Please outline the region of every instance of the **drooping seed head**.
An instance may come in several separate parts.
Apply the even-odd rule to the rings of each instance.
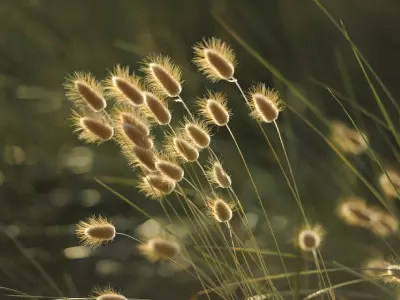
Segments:
[[[158,158],[155,164],[158,171],[165,176],[172,180],[176,182],[178,182],[182,180],[184,176],[184,170],[177,163],[173,161],[169,161],[165,159],[162,159]]]
[[[207,179],[218,187],[223,188],[229,188],[231,185],[231,180],[230,176],[226,173],[222,166],[220,162],[216,160],[210,160],[210,163],[206,173],[207,175]]]
[[[371,225],[372,219],[372,215],[374,210],[370,208],[366,205],[365,200],[361,198],[352,196],[351,197],[342,198],[339,205],[337,210],[339,217],[343,219],[349,225],[367,228]]]
[[[181,82],[182,80],[182,74],[180,68],[174,64],[168,56],[156,55],[152,55],[144,60],[144,65],[143,70],[146,74],[146,81],[152,89],[157,93],[170,97],[178,97],[182,90]]]
[[[231,48],[225,43],[221,40],[216,38],[209,39],[204,39],[193,47],[194,51],[194,57],[193,62],[203,74],[207,76],[211,81],[216,82],[220,80],[233,80],[236,64],[235,54]]]
[[[207,148],[210,144],[211,139],[209,130],[206,126],[205,124],[200,121],[192,121],[186,120],[184,126],[185,133],[188,138],[199,148],[202,149]]]
[[[224,126],[228,124],[230,117],[231,113],[227,106],[227,98],[225,94],[216,92],[208,91],[205,97],[200,99],[199,100],[198,104],[200,108],[200,114],[206,119],[209,124],[220,126]]]
[[[87,143],[95,143],[99,144],[106,141],[110,140],[114,134],[114,130],[112,126],[106,118],[100,114],[101,115],[96,115],[89,112],[82,115],[75,111],[73,111],[72,114],[71,119],[73,123],[74,132],[78,134],[78,138],[83,141]]]
[[[332,133],[331,134],[331,138],[338,148],[345,153],[353,154],[357,155],[363,153],[368,149],[368,140],[366,134],[358,131],[349,127],[343,123],[339,122],[333,122],[331,126]]]
[[[151,93],[147,92],[145,92],[145,105],[147,109],[147,113],[145,112],[148,116],[152,118],[160,125],[166,125],[170,123],[171,119],[171,113],[165,101],[160,99],[155,95]]]
[[[394,216],[387,212],[384,212],[377,210],[371,214],[371,222],[370,227],[373,232],[378,235],[384,237],[391,235],[397,232],[399,227],[399,223],[398,221]]]
[[[221,198],[215,198],[217,199],[208,200],[207,204],[209,208],[212,217],[218,222],[222,223],[226,223],[230,221],[232,219],[233,215],[233,204],[225,201]]]
[[[321,226],[317,225],[311,228],[306,228],[300,231],[300,232],[298,236],[298,244],[301,250],[307,252],[311,252],[315,250],[320,247],[324,235],[324,231]]]
[[[79,109],[84,110],[89,109],[95,112],[102,111],[107,105],[104,96],[103,88],[101,84],[89,73],[80,72],[76,72],[72,75],[66,79],[64,86],[66,90],[66,95]]]
[[[95,288],[90,298],[95,298],[95,300],[127,300],[127,298],[113,289],[109,287],[103,289],[97,288]]]
[[[387,197],[392,198],[399,198],[400,190],[400,174],[396,171],[392,169],[390,169],[386,171],[386,173],[387,174],[383,173],[379,176],[379,183],[382,190]]]
[[[148,260],[153,262],[161,260],[167,260],[176,258],[180,252],[180,246],[177,242],[168,240],[163,238],[152,238],[145,243],[138,246],[138,249],[141,254],[145,256]]]
[[[77,224],[75,232],[77,236],[81,241],[82,244],[90,247],[95,248],[103,244],[107,243],[111,241],[115,238],[116,232],[114,225],[109,221],[106,218],[93,216],[89,218],[84,221],[81,221]]]
[[[175,188],[175,181],[172,180],[163,175],[151,174],[146,176],[142,176],[139,182],[138,188],[142,192],[147,196],[152,199],[160,200],[171,193]]]
[[[108,96],[114,99],[119,102],[123,103],[127,103],[134,106],[141,106],[144,102],[143,87],[140,78],[134,74],[130,75],[129,72],[129,67],[121,67],[120,65],[116,65],[110,75],[105,81],[107,93]]]
[[[282,102],[279,95],[276,91],[272,89],[266,88],[264,84],[260,83],[250,88],[249,93],[248,91],[249,104],[251,111],[251,116],[256,119],[262,122],[270,123],[276,121],[279,115],[279,113],[283,108]]]

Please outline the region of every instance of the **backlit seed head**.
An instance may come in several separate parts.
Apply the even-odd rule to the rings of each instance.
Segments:
[[[166,148],[166,152],[180,159],[184,162],[193,162],[198,160],[199,156],[199,152],[197,148],[192,144],[188,141],[181,137],[177,136],[173,137],[172,136],[167,138]]]
[[[264,84],[260,83],[250,88],[248,95],[249,103],[251,111],[251,116],[256,119],[262,122],[270,123],[276,121],[279,115],[279,113],[283,108],[282,102],[278,93],[278,92],[272,89],[266,88]]]
[[[209,39],[204,39],[193,47],[194,51],[194,57],[193,62],[203,74],[207,76],[211,81],[216,82],[220,80],[233,80],[235,69],[237,64],[233,50],[225,43],[221,40],[216,38]]]
[[[89,109],[95,112],[98,112],[106,108],[106,101],[103,94],[103,88],[101,84],[89,73],[80,72],[76,72],[67,78],[64,87],[66,90],[66,95],[80,110]]]
[[[212,159],[211,159],[209,163],[209,166],[206,172],[207,178],[210,182],[214,184],[218,187],[225,188],[229,188],[231,185],[231,180],[230,176],[226,173],[222,166],[222,165],[219,161]]]
[[[309,252],[311,252],[315,250],[320,247],[323,237],[325,233],[323,229],[320,225],[316,225],[316,226],[309,228],[307,227],[301,230],[298,236],[298,245],[302,251]]]
[[[331,138],[338,148],[345,153],[354,154],[356,155],[364,152],[368,149],[367,138],[366,133],[359,132],[355,129],[350,128],[343,123],[339,122],[333,122],[331,126],[332,133],[331,134]]]
[[[144,168],[149,171],[153,172],[157,171],[156,165],[155,165],[157,157],[154,148],[150,149],[145,149],[138,146],[127,144],[120,144],[123,155],[127,158],[129,165],[133,168],[138,168],[136,167]]]
[[[377,235],[385,237],[393,234],[397,232],[399,227],[399,223],[397,219],[389,213],[377,210],[371,214],[371,221],[372,219],[370,226],[371,230]]]
[[[143,135],[150,136],[150,128],[151,124],[144,114],[140,110],[136,109],[131,105],[121,104],[123,105],[114,105],[112,113],[112,118],[116,124],[122,124],[126,123],[131,125],[135,127],[142,132]]]
[[[145,92],[145,105],[147,109],[147,110],[143,112],[149,117],[151,118],[160,125],[166,125],[170,123],[171,119],[171,113],[165,101],[161,99],[154,94],[147,92]]]
[[[371,225],[372,219],[372,215],[374,210],[368,207],[365,202],[362,198],[352,196],[350,197],[342,198],[338,207],[338,213],[339,217],[343,219],[346,223],[353,226],[357,226],[367,228]]]
[[[177,242],[157,237],[149,239],[146,243],[142,244],[137,247],[139,251],[143,255],[151,262],[155,262],[160,260],[164,260],[175,259],[181,251],[180,246]]]
[[[94,216],[89,218],[84,221],[81,221],[77,224],[75,232],[77,236],[81,241],[82,244],[90,247],[95,248],[103,244],[107,243],[111,241],[115,238],[116,232],[114,225],[109,221],[107,219],[100,216],[98,217]]]
[[[184,171],[181,166],[180,166],[173,160],[169,160],[161,158],[158,158],[155,164],[156,165],[156,169],[162,174],[172,180],[176,182],[178,182],[182,180],[184,176]]]
[[[220,126],[224,126],[228,124],[231,114],[230,110],[227,107],[227,97],[225,94],[217,92],[208,91],[205,97],[198,100],[198,104],[200,108],[200,114],[206,119],[209,124]]]
[[[365,269],[363,272],[367,275],[373,277],[375,277],[383,275],[387,271],[387,267],[391,264],[386,261],[380,258],[376,258],[376,259],[369,260],[365,265]]]
[[[218,198],[214,199],[208,200],[207,204],[210,211],[211,216],[218,222],[222,223],[226,223],[230,221],[232,219],[233,215],[233,204],[225,201],[221,198]]]
[[[103,289],[97,288],[95,288],[90,298],[95,298],[95,300],[127,300],[127,298],[113,289],[109,287]]]
[[[129,72],[129,67],[121,67],[120,65],[116,65],[110,75],[106,80],[105,83],[107,95],[117,101],[124,103],[128,103],[131,105],[138,106],[144,103],[143,87],[140,78],[134,74],[130,75]]]
[[[202,149],[207,148],[210,144],[211,139],[210,134],[210,132],[206,125],[202,122],[197,120],[191,121],[190,122],[187,118],[184,123],[184,128],[185,134],[198,148]]]
[[[114,130],[112,126],[107,119],[103,115],[99,114],[95,114],[88,112],[81,114],[73,110],[72,114],[71,119],[73,123],[74,131],[78,136],[79,139],[87,143],[92,143],[99,144],[112,138],[114,134]]]
[[[389,283],[391,283],[397,286],[400,285],[400,265],[398,264],[390,264],[387,268],[386,274],[385,272],[384,275],[387,275],[391,277],[385,277],[385,281]]]
[[[180,68],[174,64],[168,56],[156,55],[152,55],[144,60],[144,65],[143,70],[146,74],[146,81],[152,89],[157,93],[170,97],[178,97],[182,90],[181,84],[182,80],[182,74]]]
[[[382,190],[387,197],[392,198],[398,198],[400,193],[400,174],[396,171],[392,169],[390,169],[386,171],[386,173],[387,174],[383,173],[379,176],[379,183]]]
[[[140,191],[150,198],[154,199],[159,200],[171,193],[175,188],[175,181],[170,179],[165,176],[156,174],[149,174],[151,175],[144,176],[140,179],[138,187]]]
[[[142,130],[134,125],[125,122],[119,125],[121,126],[119,127],[121,131],[125,136],[128,139],[135,145],[148,150],[152,148],[153,148],[153,140],[152,138],[145,135],[144,135]]]

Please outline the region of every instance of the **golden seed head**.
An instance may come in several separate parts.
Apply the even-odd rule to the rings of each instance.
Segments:
[[[386,277],[385,280],[386,281],[393,284],[398,285],[400,284],[400,265],[396,264],[390,264],[387,268],[387,270],[385,274],[383,275],[387,275],[391,277]]]
[[[150,239],[144,244],[138,245],[138,251],[148,259],[153,262],[160,260],[167,260],[176,258],[180,252],[180,246],[177,242],[168,240],[161,238],[154,238]]]
[[[156,55],[152,55],[144,60],[144,65],[143,70],[146,74],[146,81],[152,89],[157,93],[170,97],[178,97],[182,90],[181,81],[182,83],[182,73],[179,67],[174,64],[168,56]]]
[[[222,166],[220,162],[216,161],[212,162],[211,166],[207,171],[207,176],[209,180],[209,181],[222,188],[229,188],[231,185],[231,180],[230,176],[226,173]]]
[[[186,140],[178,137],[174,137],[172,140],[172,146],[176,154],[185,161],[190,162],[198,161],[197,160],[199,156],[199,152],[198,149],[189,142]]]
[[[224,126],[228,124],[231,114],[230,110],[227,107],[227,98],[225,94],[216,92],[208,91],[205,97],[199,100],[200,114],[206,119],[208,123],[213,124],[219,126]]]
[[[170,123],[171,119],[171,113],[165,101],[160,99],[155,95],[151,93],[147,92],[145,92],[145,105],[148,111],[147,112],[148,116],[152,118],[160,125],[166,125]]]
[[[387,197],[392,198],[398,198],[400,193],[400,174],[396,171],[392,169],[390,169],[386,171],[386,173],[387,174],[383,173],[379,176],[379,183],[382,190]]]
[[[139,165],[153,172],[157,170],[156,165],[156,156],[153,150],[154,149],[145,149],[138,146],[133,146],[132,150],[132,154],[133,154],[135,158],[133,162],[133,164],[137,166]]]
[[[78,138],[83,141],[87,143],[95,143],[99,144],[112,138],[114,134],[114,130],[112,126],[104,116],[100,114],[101,115],[94,114],[87,112],[82,115],[73,110],[71,118],[74,128],[74,132],[78,134]]]
[[[145,116],[140,113],[140,111],[134,110],[132,106],[120,105],[118,105],[115,109],[115,106],[112,114],[113,118],[117,124],[125,124],[123,123],[129,124],[135,127],[142,132],[143,135],[148,136],[150,135],[150,125],[148,121],[145,117]]]
[[[373,259],[368,261],[365,265],[365,269],[366,268],[363,272],[367,275],[373,277],[375,277],[383,275],[386,271],[387,268],[390,264],[384,260],[379,258],[375,259]]]
[[[166,176],[154,174],[149,174],[151,175],[144,176],[140,179],[138,187],[145,195],[153,199],[159,200],[171,193],[175,188],[175,181],[168,178]]]
[[[331,136],[332,141],[336,144],[339,149],[345,153],[353,154],[357,155],[365,152],[368,148],[367,140],[367,136],[363,133],[349,127],[343,123],[339,122],[333,122],[331,126],[332,131]]]
[[[91,297],[95,298],[95,300],[126,300],[128,299],[124,296],[118,293],[113,289],[109,287],[102,289],[97,288],[96,287]]]
[[[397,232],[399,227],[399,223],[395,217],[388,213],[377,210],[372,213],[371,218],[371,222],[370,226],[372,231],[378,235],[381,236],[385,237],[393,234]]]
[[[248,93],[249,103],[251,111],[251,116],[256,119],[262,122],[270,123],[276,121],[279,115],[279,113],[283,108],[282,102],[278,93],[278,92],[272,89],[266,88],[264,84],[260,83],[250,88]]]
[[[98,217],[94,216],[89,218],[84,221],[81,221],[77,224],[75,232],[77,236],[81,241],[82,244],[90,247],[95,248],[103,244],[107,243],[111,241],[115,238],[116,232],[114,225],[109,221],[107,219],[100,216]]]
[[[204,39],[193,47],[194,51],[194,57],[193,61],[202,73],[208,77],[211,81],[216,82],[220,80],[233,80],[235,70],[236,62],[235,55],[232,49],[225,43],[221,40],[216,38],[212,38],[210,39]]]
[[[143,131],[139,128],[131,124],[125,123],[126,122],[122,123],[120,127],[122,131],[126,138],[127,138],[135,145],[147,150],[153,148],[153,139],[143,134]]]
[[[232,207],[233,209],[233,205],[232,203],[228,203],[221,198],[215,198],[217,199],[208,200],[207,204],[209,208],[210,212],[212,216],[216,221],[221,223],[225,223],[229,222],[232,218],[233,216],[233,212]]]
[[[307,252],[311,252],[315,250],[320,247],[323,238],[324,232],[324,231],[321,226],[317,225],[311,228],[306,228],[300,231],[299,235],[298,236],[298,244],[301,250]]]
[[[128,103],[131,105],[138,106],[144,103],[143,87],[140,78],[134,74],[130,75],[129,72],[129,67],[121,67],[120,65],[116,65],[110,75],[105,82],[107,93],[108,96],[120,102],[124,103]]]
[[[358,197],[348,197],[341,199],[341,202],[338,207],[338,213],[339,217],[343,219],[348,225],[363,227],[368,228],[372,221],[372,215],[374,210],[368,207],[363,199]]]
[[[158,171],[165,176],[172,180],[176,182],[178,182],[182,180],[184,176],[184,170],[175,162],[162,159],[158,159],[155,164]]]
[[[79,72],[75,72],[73,75],[66,79],[64,86],[66,90],[66,96],[80,109],[89,109],[95,112],[98,112],[106,108],[106,101],[103,94],[103,88],[99,82],[89,73]]]
[[[205,124],[199,121],[190,121],[186,120],[184,127],[185,133],[196,146],[201,149],[207,148],[210,144],[211,140],[210,133],[208,129]]]

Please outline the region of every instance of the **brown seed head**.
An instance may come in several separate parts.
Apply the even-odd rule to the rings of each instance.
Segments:
[[[305,251],[306,252],[311,252],[320,247],[323,238],[324,232],[324,231],[321,226],[317,225],[309,229],[305,228],[306,229],[301,230],[298,236],[298,244],[301,250]]]
[[[232,49],[225,43],[220,40],[221,39],[212,38],[210,39],[204,39],[193,47],[195,56],[193,60],[195,64],[203,74],[207,76],[211,81],[216,82],[220,80],[233,80],[235,70],[236,62],[235,55]]]
[[[185,161],[188,162],[192,162],[197,161],[198,157],[199,157],[199,153],[198,149],[189,142],[182,138],[178,137],[174,137],[173,139],[172,137],[172,148],[174,151],[176,155],[177,155]]]
[[[212,183],[219,187],[224,188],[229,188],[231,185],[231,180],[230,176],[226,173],[222,166],[220,162],[215,160],[211,160],[210,162],[210,166],[207,171],[207,179]]]
[[[349,127],[343,123],[339,122],[333,122],[331,126],[332,131],[331,136],[332,141],[336,144],[339,149],[345,153],[354,154],[356,155],[365,152],[368,148],[367,140],[367,136],[363,133],[361,133],[356,130]]]
[[[350,197],[342,198],[338,207],[338,213],[339,217],[343,219],[346,223],[353,226],[357,226],[367,228],[369,227],[372,221],[372,215],[374,210],[368,207],[365,202],[362,198],[352,196]]]
[[[225,223],[229,222],[232,218],[233,214],[232,207],[233,205],[230,203],[228,203],[221,198],[216,198],[218,199],[209,200],[208,204],[211,214],[217,222],[224,223]]]
[[[148,259],[153,262],[160,260],[167,260],[176,258],[180,252],[180,247],[177,242],[171,241],[161,238],[152,238],[145,243],[138,246],[138,251]]]
[[[184,127],[185,133],[196,146],[201,149],[207,148],[210,144],[211,139],[209,131],[205,124],[199,121],[192,121],[186,120]]]
[[[176,162],[163,159],[158,159],[155,165],[156,165],[157,170],[162,174],[172,180],[176,182],[178,182],[182,180],[184,176],[184,171]]]
[[[387,197],[392,198],[398,198],[400,193],[400,174],[396,171],[392,169],[390,169],[386,171],[386,173],[387,174],[383,173],[379,176],[379,183],[382,190]]]
[[[175,188],[175,181],[167,178],[166,176],[154,174],[149,174],[151,175],[144,176],[140,179],[138,187],[145,195],[153,199],[159,200],[171,193]]]
[[[208,123],[213,124],[219,126],[224,126],[228,124],[230,117],[231,113],[227,106],[227,98],[225,94],[221,93],[215,93],[209,90],[205,97],[199,100],[200,114],[206,119]]]
[[[365,269],[366,268],[363,272],[367,275],[373,277],[375,277],[383,275],[387,271],[387,267],[391,264],[386,261],[380,258],[376,258],[376,259],[369,260],[365,265]]]
[[[109,221],[106,218],[93,216],[85,220],[78,223],[75,231],[77,236],[81,241],[82,244],[90,247],[95,248],[103,244],[107,243],[111,241],[115,238],[116,232],[114,225]]]
[[[118,293],[113,289],[109,287],[108,287],[104,289],[95,288],[93,295],[90,296],[96,299],[94,300],[126,300],[128,299],[124,296]]]
[[[399,223],[395,217],[388,213],[377,210],[371,214],[371,221],[372,219],[370,226],[372,231],[378,235],[381,236],[385,237],[393,234],[397,232],[399,227]]]
[[[139,128],[131,124],[126,123],[122,123],[120,128],[121,128],[123,133],[133,144],[138,146],[144,149],[148,150],[152,148],[153,148],[153,142],[152,138],[147,136],[143,134],[143,131]]]
[[[153,118],[159,125],[166,125],[170,123],[171,119],[171,114],[165,101],[162,100],[153,94],[148,92],[145,92],[145,105],[147,108],[149,113],[148,116]]]
[[[400,265],[396,264],[390,264],[387,268],[387,272],[383,275],[387,275],[391,277],[386,277],[385,280],[386,281],[389,283],[395,284],[396,285],[400,285]]]
[[[282,102],[279,95],[276,91],[272,89],[266,88],[264,84],[260,83],[250,88],[248,95],[251,112],[251,116],[256,119],[262,122],[270,123],[276,121],[279,115],[279,113],[283,108]]]
[[[112,126],[104,116],[100,115],[96,115],[92,113],[88,112],[81,114],[73,110],[71,118],[74,128],[74,132],[78,134],[78,138],[88,143],[95,143],[99,144],[112,138],[114,134],[114,130]]]

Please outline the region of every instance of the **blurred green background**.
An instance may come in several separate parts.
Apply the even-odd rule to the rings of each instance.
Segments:
[[[146,219],[92,180],[97,176],[154,216],[163,218],[163,212],[158,203],[146,199],[132,186],[109,180],[116,177],[135,180],[137,172],[131,170],[113,142],[99,147],[84,145],[73,135],[68,117],[72,104],[66,99],[62,85],[66,76],[76,70],[91,71],[99,80],[105,77],[115,64],[129,65],[132,70],[138,69],[141,58],[153,52],[167,54],[182,68],[185,82],[182,96],[190,107],[195,109],[195,100],[209,88],[227,92],[229,96],[229,105],[233,110],[232,128],[256,179],[284,251],[296,253],[291,243],[292,234],[301,221],[298,209],[271,153],[234,86],[228,83],[211,84],[197,72],[191,62],[193,45],[203,37],[221,37],[234,48],[239,63],[236,74],[244,88],[259,81],[279,89],[285,101],[328,133],[302,103],[234,40],[212,15],[218,15],[265,58],[271,62],[322,111],[328,120],[336,119],[348,122],[345,115],[331,95],[312,81],[317,78],[380,117],[377,106],[348,43],[312,0],[216,0],[212,1],[186,0],[84,0],[1,0],[0,5],[0,224],[0,284],[34,295],[58,296],[55,290],[28,257],[33,258],[51,277],[66,297],[85,297],[95,285],[109,284],[122,290],[126,296],[156,299],[187,299],[202,287],[183,272],[173,272],[164,265],[151,264],[138,255],[131,241],[120,239],[85,258],[75,259],[66,257],[65,249],[79,245],[73,233],[74,224],[93,213],[100,213],[115,220],[121,231],[132,234]],[[362,195],[372,204],[379,203],[373,197],[314,132],[290,112],[284,112],[279,122],[296,175],[303,201],[310,220],[323,223],[328,233],[323,250],[325,260],[336,260],[349,266],[358,267],[367,258],[389,254],[387,247],[369,232],[344,226],[334,214],[338,196]],[[396,0],[321,0],[333,16],[343,21],[351,37],[395,97],[400,98],[399,72],[400,58],[400,2]],[[256,221],[255,233],[262,247],[271,248],[254,194],[238,155],[226,130],[215,131],[213,147],[226,164],[237,192]],[[394,160],[385,137],[391,138],[387,132],[382,136],[380,126],[346,106],[367,133],[382,162],[392,164]],[[350,158],[365,177],[374,182],[376,175],[368,157]],[[280,154],[279,142],[273,127],[265,127]],[[384,99],[399,129],[399,118],[388,100]],[[177,123],[183,114],[182,108],[172,102]],[[351,277],[338,274],[337,282]],[[302,266],[300,261],[290,267],[295,269]],[[287,289],[284,281],[280,287]]]

